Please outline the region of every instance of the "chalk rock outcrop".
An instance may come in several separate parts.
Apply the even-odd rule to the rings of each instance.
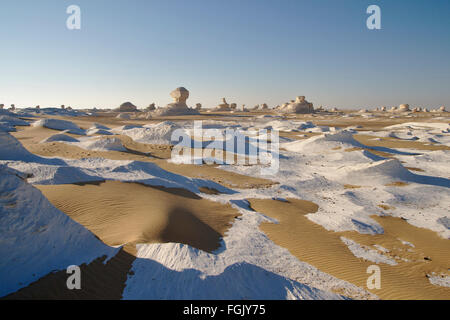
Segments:
[[[155,115],[160,116],[187,115],[195,115],[200,113],[197,110],[190,108],[187,106],[186,102],[189,97],[189,91],[183,87],[179,87],[172,91],[170,94],[174,101],[173,103],[169,104],[164,108],[157,109],[155,112]]]
[[[397,110],[400,112],[406,112],[410,111],[409,106],[408,104],[403,104],[399,105],[399,106]]]
[[[446,110],[445,106],[441,106],[439,109],[439,112],[446,112]]]
[[[264,104],[260,105],[259,110],[268,110],[269,108],[267,104],[266,103],[262,103]]]
[[[137,111],[137,107],[130,102],[126,102],[122,104],[116,110],[116,111],[123,112],[135,112]]]
[[[215,111],[229,111],[231,110],[230,106],[227,102],[225,98],[222,98],[222,103],[218,105],[215,109]]]
[[[305,98],[304,96],[298,96],[295,101],[292,102],[288,104],[283,107],[283,105],[279,110],[280,112],[285,113],[291,113],[300,114],[313,113],[314,111],[313,104],[308,102]]]

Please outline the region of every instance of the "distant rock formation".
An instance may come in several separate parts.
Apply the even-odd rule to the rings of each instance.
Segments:
[[[267,104],[266,103],[262,103],[264,104],[260,105],[259,110],[269,110],[269,108]]]
[[[231,111],[232,110],[236,110],[237,108],[237,104],[235,103],[231,103],[230,106]]]
[[[278,111],[285,113],[305,114],[314,112],[313,104],[308,102],[305,98],[304,96],[298,96],[295,101],[292,102],[286,105],[286,104],[282,106],[281,107]]]
[[[185,115],[196,115],[200,113],[197,110],[189,108],[186,103],[186,102],[189,97],[189,92],[185,87],[180,87],[173,90],[170,94],[173,99],[174,99],[174,103],[169,104],[164,108],[157,109],[155,112],[155,115],[160,116]]]
[[[0,104],[0,109],[1,111],[4,107],[4,104]]]
[[[331,112],[338,112],[339,110],[335,107],[334,106],[331,110]]]
[[[445,106],[441,106],[439,109],[439,112],[446,112],[446,110]]]
[[[398,107],[398,111],[401,112],[406,112],[410,111],[409,106],[409,104],[402,104]]]
[[[126,103],[122,103],[116,110],[116,111],[123,112],[135,112],[137,111],[137,107],[130,102],[124,102]]]
[[[229,104],[227,103],[225,98],[222,98],[222,103],[217,106],[216,105],[215,111],[230,111],[231,109]]]
[[[65,109],[65,105],[61,105],[62,106],[60,107],[63,111]]]
[[[156,109],[155,104],[156,103],[151,103],[146,109],[146,111],[154,111]]]
[[[200,111],[202,108],[202,104],[201,103],[197,103],[195,109],[195,110]]]
[[[380,110],[380,111],[385,112],[386,111],[386,107],[384,106],[382,106]]]

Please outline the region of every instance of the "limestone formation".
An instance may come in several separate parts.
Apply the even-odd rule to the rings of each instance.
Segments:
[[[231,109],[229,104],[227,103],[225,98],[222,98],[222,103],[218,105],[215,109],[215,111],[230,111]]]
[[[130,102],[126,102],[122,104],[116,110],[116,111],[123,112],[133,112],[137,111],[137,107]]]
[[[230,106],[231,111],[232,110],[236,110],[237,108],[237,104],[235,103],[231,103]]]
[[[408,104],[402,104],[398,107],[398,111],[401,112],[406,112],[410,111],[409,106]]]
[[[285,113],[291,113],[300,114],[313,113],[314,111],[313,104],[308,102],[305,98],[304,96],[298,96],[295,101],[290,103],[283,107],[279,109],[280,112]]]
[[[170,94],[174,101],[173,103],[169,104],[164,108],[157,109],[154,113],[158,116],[163,116],[184,115],[195,115],[200,113],[197,110],[189,108],[186,103],[186,102],[189,97],[189,91],[183,87],[179,87],[172,91]]]
[[[338,109],[335,107],[334,106],[331,110],[331,112],[338,112]]]
[[[446,112],[446,110],[445,106],[441,106],[439,109],[439,112]]]
[[[385,112],[386,111],[386,107],[384,106],[382,106],[380,110],[380,111]]]
[[[395,106],[391,107],[392,108],[388,111],[391,112],[396,112],[397,111],[397,107]]]
[[[146,109],[146,111],[154,111],[156,109],[155,104],[156,103],[151,103]]]
[[[264,104],[260,105],[259,109],[262,110],[268,110],[269,108],[267,104],[266,103],[262,103]]]

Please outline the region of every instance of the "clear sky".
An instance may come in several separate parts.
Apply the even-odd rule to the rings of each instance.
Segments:
[[[0,5],[0,104],[20,106],[58,106],[63,104],[78,108],[96,107],[105,108],[115,107],[128,100],[142,108],[153,102],[162,107],[171,101],[169,92],[182,85],[190,91],[189,106],[199,102],[206,107],[214,107],[224,97],[230,102],[252,106],[262,103],[277,105],[303,95],[316,106],[321,105],[354,108],[398,105],[402,103],[426,107],[450,106],[450,0],[444,0],[233,0],[108,0],[13,0],[1,0]],[[380,5],[382,15],[382,30],[367,30],[366,25],[366,8],[372,4]],[[81,8],[81,30],[67,30],[67,7],[73,3]]]

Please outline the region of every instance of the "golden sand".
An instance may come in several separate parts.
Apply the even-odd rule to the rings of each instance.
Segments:
[[[373,217],[385,228],[385,233],[381,235],[363,235],[356,232],[331,232],[310,221],[305,215],[316,211],[318,207],[313,203],[306,201],[291,199],[287,202],[272,200],[251,199],[250,204],[253,209],[278,220],[280,224],[264,223],[259,227],[277,244],[286,248],[300,260],[308,263],[327,273],[366,289],[383,299],[450,299],[450,288],[441,287],[433,285],[428,281],[426,275],[432,272],[448,274],[448,270],[450,259],[450,241],[441,238],[435,233],[425,229],[414,227],[401,219],[389,217]],[[340,240],[341,235],[364,245],[371,245],[378,244],[391,251],[392,255],[410,260],[410,263],[397,259],[398,265],[392,266],[385,264],[380,264],[381,272],[381,290],[368,290],[366,284],[369,276],[366,272],[368,267],[375,263],[355,257],[345,244]],[[415,248],[404,245],[399,239],[413,243]],[[432,261],[423,258],[428,256]]]
[[[201,198],[195,194],[183,189],[174,189],[148,186],[135,183],[127,183],[115,181],[107,181],[102,183],[88,184],[81,184],[37,186],[53,205],[84,226],[91,231],[107,245],[115,246],[127,244],[131,247],[138,243],[159,243],[174,242],[187,244],[202,250],[210,252],[218,248],[222,237],[239,213],[229,205],[222,204]]]

